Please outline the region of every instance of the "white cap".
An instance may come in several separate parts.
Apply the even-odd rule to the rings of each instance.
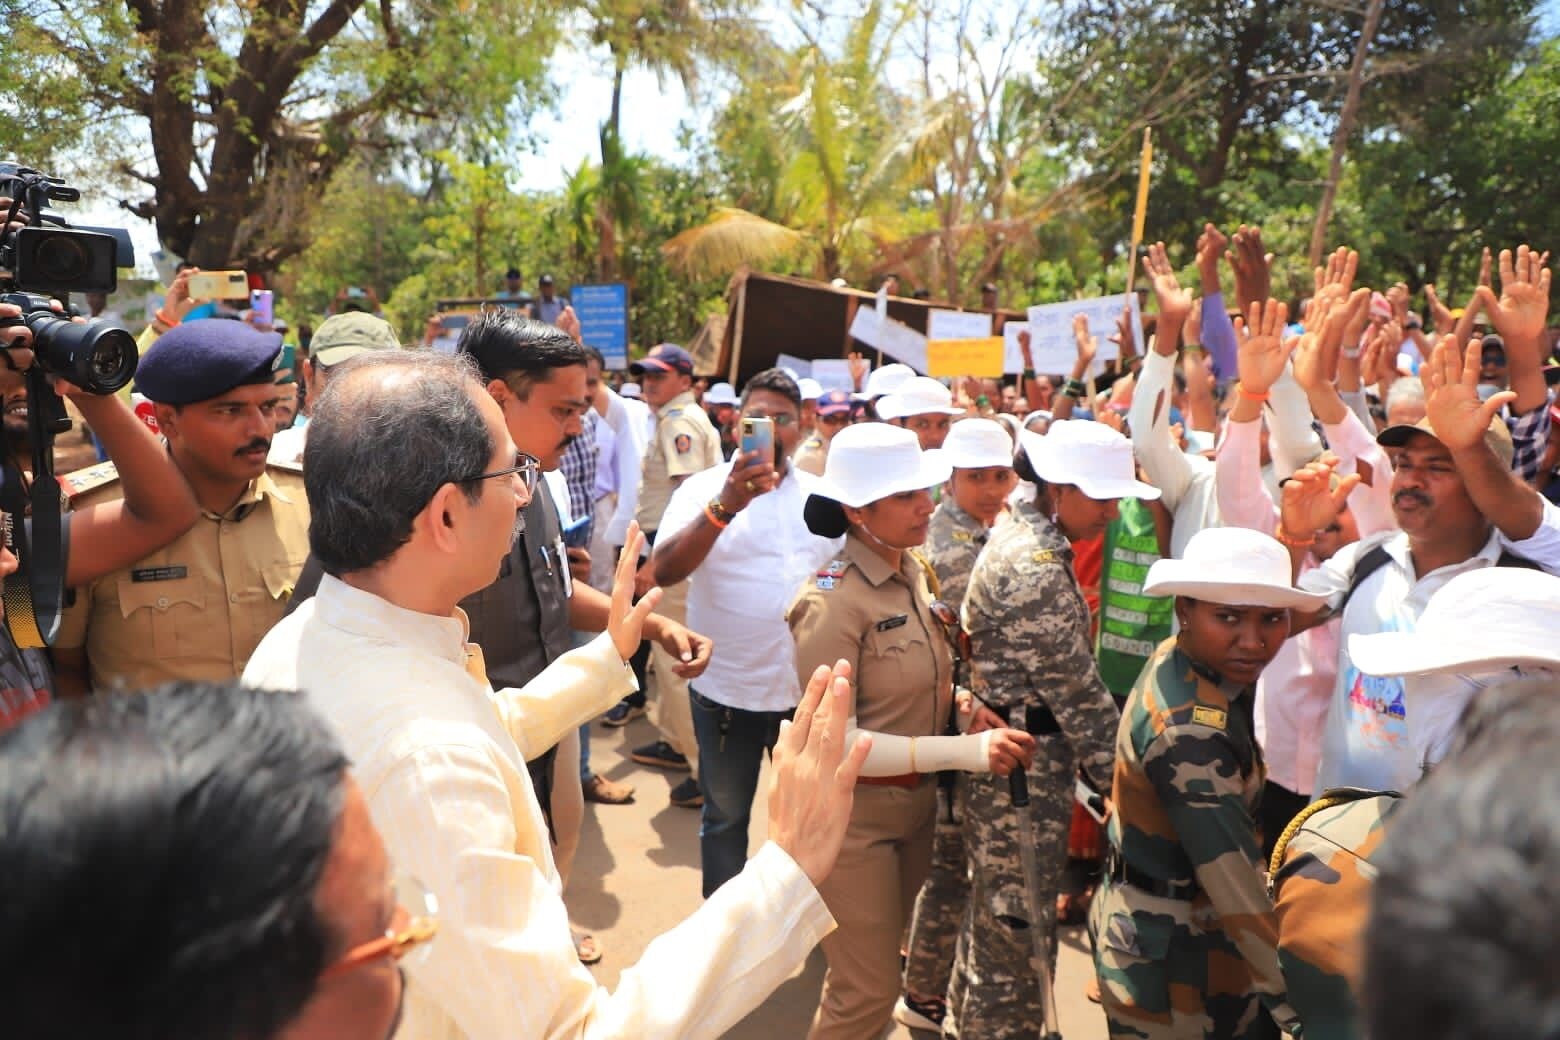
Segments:
[[[712,385],[702,398],[705,404],[738,406],[741,402],[731,383],[722,381]]]
[[[951,390],[935,379],[921,375],[906,380],[877,403],[877,412],[880,419],[889,420],[924,414],[943,414],[954,416],[965,414],[963,409],[953,407]]]
[[[1131,442],[1120,433],[1101,423],[1084,420],[1052,422],[1047,434],[1042,436],[1026,430],[1020,435],[1020,443],[1037,475],[1048,483],[1077,486],[1087,497],[1099,501],[1132,497],[1147,500],[1159,499],[1161,490],[1135,479],[1136,470]]]
[[[819,382],[809,377],[805,377],[797,381],[801,396],[803,401],[816,400],[822,396],[824,391]]]
[[[984,418],[970,418],[954,423],[941,449],[952,468],[1012,467],[1013,439],[999,422]]]
[[[1327,595],[1308,593],[1293,587],[1290,553],[1272,537],[1246,528],[1220,527],[1202,529],[1188,541],[1181,559],[1159,559],[1150,568],[1141,591],[1147,596],[1182,596],[1225,605],[1313,611],[1326,604]]]
[[[635,399],[641,399],[643,395],[639,383],[629,382],[623,384],[618,391],[621,397]]]
[[[793,368],[789,366],[783,366],[779,369],[790,377],[793,382],[799,380],[799,373]]]
[[[1430,598],[1413,632],[1386,632],[1348,637],[1347,652],[1354,665],[1367,675],[1388,676],[1478,672],[1521,665],[1560,667],[1560,578],[1537,570],[1508,567],[1487,567],[1455,576]]]
[[[868,399],[877,398],[895,391],[900,385],[916,376],[915,371],[907,365],[900,363],[892,363],[869,372],[861,397]]]
[[[948,479],[952,469],[941,449],[922,451],[915,432],[883,423],[865,423],[847,427],[836,434],[831,442],[823,476],[812,488],[812,497],[825,498],[846,506],[860,507],[898,493],[935,487]]]

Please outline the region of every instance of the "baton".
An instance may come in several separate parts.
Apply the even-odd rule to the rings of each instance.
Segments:
[[[1056,1008],[1048,945],[1043,929],[1042,900],[1033,820],[1029,812],[1030,801],[1025,772],[1021,763],[1008,777],[1011,799],[1019,818],[1020,855],[1030,908],[1029,928],[1032,945],[1034,966],[1039,980],[1043,1028],[1041,1040],[1061,1040]]]

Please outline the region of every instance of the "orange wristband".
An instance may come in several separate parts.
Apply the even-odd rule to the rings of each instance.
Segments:
[[[712,508],[707,504],[704,509],[704,514],[709,522],[719,530],[723,530],[729,526],[729,521],[724,521],[717,517]]]
[[[1275,530],[1274,535],[1275,539],[1284,545],[1297,548],[1304,548],[1314,545],[1316,539],[1314,535],[1308,538],[1296,538],[1288,534],[1281,523]]]
[[[1269,391],[1258,394],[1248,391],[1241,382],[1237,382],[1236,387],[1238,394],[1252,400],[1262,402],[1268,401],[1272,393]]]

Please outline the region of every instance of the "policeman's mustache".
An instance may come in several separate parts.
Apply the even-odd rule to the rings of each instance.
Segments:
[[[237,456],[241,456],[253,451],[266,451],[268,452],[271,444],[270,440],[263,438],[257,438],[234,453]]]
[[[1405,489],[1396,493],[1393,497],[1394,504],[1401,504],[1406,501],[1411,501],[1428,508],[1433,504],[1429,498],[1421,492],[1409,489]]]

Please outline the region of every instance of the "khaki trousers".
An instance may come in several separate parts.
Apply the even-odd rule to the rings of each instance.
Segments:
[[[828,966],[821,997],[808,1040],[862,1040],[879,1036],[887,1026],[901,986],[900,947],[915,900],[929,872],[937,802],[935,780],[927,775],[916,788],[869,785],[857,786],[850,823],[834,870],[818,889],[839,927],[821,942]]]
[[[694,732],[688,691],[689,682],[672,671],[675,664],[681,664],[658,643],[651,641],[650,676],[648,683],[654,691],[652,720],[659,731],[663,740],[687,758],[694,778],[698,775],[698,746]],[[665,590],[655,613],[685,625],[688,585],[686,581]]]

